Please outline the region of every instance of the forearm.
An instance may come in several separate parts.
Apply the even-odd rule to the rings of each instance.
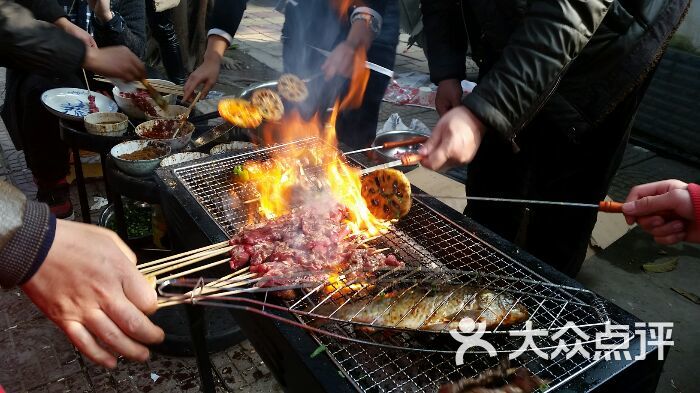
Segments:
[[[0,181],[0,216],[4,217],[0,222],[0,287],[9,288],[26,282],[36,271],[44,260],[53,241],[55,233],[55,219],[50,213],[46,205],[27,200],[21,192],[7,183]]]
[[[700,185],[692,183],[688,184],[688,185],[688,191],[690,195],[691,202],[693,206],[694,217],[694,221],[700,225]]]
[[[224,38],[218,35],[210,35],[207,40],[207,44],[204,56],[204,61],[216,61],[220,63],[223,57],[226,50],[229,46],[229,42]]]
[[[351,28],[345,41],[349,45],[354,48],[369,48],[374,38],[375,34],[367,24],[360,20],[358,20],[352,24]]]
[[[512,33],[508,45],[504,48],[500,57],[489,71],[482,77],[478,86],[462,102],[484,122],[510,140],[528,123],[546,101],[571,62],[586,45],[602,21],[612,3],[612,0],[600,0],[581,2],[559,1],[537,1],[533,3],[517,29]]]

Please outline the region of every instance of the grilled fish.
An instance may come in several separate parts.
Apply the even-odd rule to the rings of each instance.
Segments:
[[[332,303],[328,303],[310,311],[316,315],[353,322],[370,324],[379,328],[398,328],[436,331],[458,329],[459,321],[466,316],[478,323],[484,323],[489,330],[499,326],[506,327],[523,322],[528,318],[527,309],[509,294],[497,294],[491,290],[453,285],[442,285],[436,288],[415,288],[407,290],[400,289],[387,293],[375,295],[367,295],[355,301]]]

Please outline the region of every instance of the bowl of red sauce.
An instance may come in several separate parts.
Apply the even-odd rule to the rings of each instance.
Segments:
[[[135,132],[141,139],[156,140],[161,141],[169,145],[173,151],[179,150],[186,146],[190,141],[195,128],[194,124],[186,121],[182,122],[178,120],[166,119],[154,119],[142,123],[136,126]],[[179,126],[180,128],[177,138],[172,137]]]

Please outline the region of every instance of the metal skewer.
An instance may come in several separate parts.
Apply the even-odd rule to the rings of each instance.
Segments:
[[[419,155],[421,154],[412,153],[402,155],[400,159],[383,164],[363,169],[360,174],[364,175],[370,173],[377,170],[390,168],[398,166],[410,166],[419,164],[423,156]]]
[[[597,204],[587,203],[566,202],[556,201],[533,200],[521,199],[497,198],[487,197],[465,196],[436,196],[428,194],[414,193],[413,192],[412,197],[427,197],[439,199],[448,199],[471,200],[512,203],[531,204],[577,207],[596,208],[602,212],[617,213],[621,213],[623,203],[612,201],[602,201]]]
[[[387,142],[379,146],[377,146],[355,150],[343,153],[345,155],[354,154],[373,150],[382,149],[389,149],[399,147],[408,146],[425,143],[429,137],[425,136],[426,137],[415,137],[404,140],[403,141]]]

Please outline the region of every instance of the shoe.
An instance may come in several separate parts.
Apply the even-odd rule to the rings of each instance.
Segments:
[[[70,193],[69,186],[66,180],[62,179],[49,187],[40,184],[37,193],[37,200],[47,204],[51,212],[59,219],[66,219],[73,216],[73,206],[70,197]]]

